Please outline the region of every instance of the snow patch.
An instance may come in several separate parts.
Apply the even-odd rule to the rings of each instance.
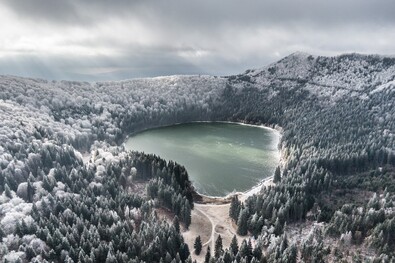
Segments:
[[[12,251],[5,255],[3,261],[6,262],[17,262],[18,260],[23,261],[23,260],[25,257],[25,253],[20,251]]]
[[[395,86],[395,80],[393,80],[384,84],[380,85],[370,92],[370,94],[373,94],[378,92],[382,92],[384,90]]]

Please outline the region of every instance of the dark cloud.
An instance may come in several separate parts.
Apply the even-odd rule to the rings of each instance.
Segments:
[[[156,1],[148,0],[129,1],[125,0],[97,0],[93,1],[87,0],[76,1],[72,0],[57,1],[49,0],[4,0],[3,5],[11,10],[22,19],[33,19],[57,23],[71,24],[88,21],[92,24],[110,18],[137,17],[148,22],[157,21],[188,26],[188,28],[196,28],[210,26],[220,26],[228,24],[245,25],[259,25],[263,23],[286,24],[298,21],[306,21],[313,22],[319,25],[338,25],[344,23],[367,23],[392,24],[395,20],[393,13],[395,9],[395,1],[389,0],[372,1],[368,0],[339,0],[327,1],[305,0],[266,0],[236,1],[220,0],[216,1],[208,0],[194,1],[172,0],[160,0]]]
[[[37,0],[4,0],[2,4],[7,8],[7,7],[11,10],[17,15],[19,19],[25,19],[37,21],[45,21],[59,23],[74,23],[77,21],[82,21],[81,17],[76,6],[70,1],[59,1]]]

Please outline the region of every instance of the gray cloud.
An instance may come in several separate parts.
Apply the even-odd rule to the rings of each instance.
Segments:
[[[24,19],[38,21],[45,21],[59,23],[72,23],[77,20],[81,21],[81,17],[78,12],[77,8],[69,1],[59,1],[37,0],[29,0],[25,1],[19,0],[4,0],[3,5],[11,10],[17,15],[19,19]]]
[[[166,22],[173,24],[185,25],[194,28],[209,26],[218,26],[226,24],[248,25],[266,23],[286,24],[293,21],[308,21],[326,25],[337,25],[343,23],[360,23],[371,22],[383,24],[393,23],[395,19],[393,12],[395,8],[395,2],[390,0],[371,1],[367,0],[339,0],[327,1],[305,0],[271,0],[265,1],[255,0],[247,1],[209,0],[193,1],[171,0],[147,1],[139,0],[135,1],[121,0],[110,1],[106,0],[98,0],[94,1],[86,0],[75,1],[71,0],[60,1],[46,0],[4,0],[3,4],[23,19],[36,19],[50,22],[72,24],[89,20],[93,24],[99,20],[107,19],[116,16],[120,17],[137,16],[142,19]]]
[[[173,74],[215,74],[224,75],[242,72],[248,68],[259,67],[297,50],[324,55],[331,55],[348,52],[395,54],[395,25],[395,1],[387,0],[372,1],[368,0],[339,0],[327,1],[305,0],[233,1],[217,0],[185,1],[181,0],[135,1],[120,0],[114,1],[100,0],[94,1],[82,0],[78,1],[28,0],[3,0],[0,5],[10,13],[1,22],[16,26],[4,33],[3,45],[0,41],[0,74],[19,74],[49,78],[71,78],[88,80],[103,79],[112,79]]]
[[[208,73],[203,69],[199,68],[189,62],[176,57],[170,56],[166,53],[153,56],[148,54],[137,55],[129,54],[128,56],[118,57],[95,56],[94,58],[82,57],[68,57],[60,56],[40,57],[33,55],[18,56],[12,59],[8,58],[4,59],[0,59],[0,74],[17,75],[27,77],[35,77],[47,79],[61,79],[91,81],[116,80],[140,77],[150,77],[176,74],[201,74]]]

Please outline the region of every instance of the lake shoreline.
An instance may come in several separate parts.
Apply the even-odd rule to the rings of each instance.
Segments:
[[[126,142],[129,138],[145,131],[150,130],[164,128],[168,127],[188,124],[205,123],[218,123],[231,124],[254,127],[263,129],[268,130],[275,135],[274,142],[273,142],[276,146],[279,156],[279,166],[283,167],[284,163],[284,157],[283,150],[280,144],[282,135],[282,128],[278,126],[272,127],[261,124],[254,124],[248,123],[241,121],[235,122],[237,121],[192,121],[190,122],[185,122],[177,123],[166,125],[153,127],[134,132],[127,135],[122,145],[125,147]],[[194,202],[200,204],[224,204],[229,203],[234,195],[243,196],[249,196],[253,194],[258,193],[262,187],[269,181],[273,178],[274,170],[272,175],[261,179],[257,184],[248,189],[244,191],[234,191],[222,196],[209,195],[201,193],[195,188],[192,181]]]
[[[263,186],[264,187],[275,185],[273,181],[274,176],[270,176],[263,179],[256,185],[250,189],[243,192],[234,192],[230,193],[225,196],[221,197],[222,196],[213,196],[202,194],[198,192],[195,190],[193,190],[193,197],[194,203],[201,204],[217,204],[219,205],[226,204],[230,203],[233,197],[234,196],[238,196],[240,200],[241,199],[243,200],[250,196],[251,196],[260,192]]]
[[[179,122],[171,124],[162,125],[149,127],[136,131],[132,132],[128,134],[122,139],[123,143],[120,145],[125,146],[126,141],[131,137],[135,135],[143,132],[149,130],[164,128],[179,125],[189,124],[200,123],[221,123],[232,124],[241,125],[260,128],[269,130],[277,134],[280,139],[282,136],[282,129],[280,126],[276,125],[274,128],[263,124],[252,124],[241,121],[192,121],[188,122]]]

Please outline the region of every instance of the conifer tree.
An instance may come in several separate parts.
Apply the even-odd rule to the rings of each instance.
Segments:
[[[176,215],[173,220],[173,225],[176,230],[177,233],[180,233],[180,225],[178,216]]]
[[[278,165],[275,170],[274,176],[273,178],[273,182],[276,183],[281,182],[281,173],[280,168]]]
[[[241,257],[243,258],[248,256],[249,255],[249,251],[247,243],[245,239],[244,239],[241,244],[239,252]]]
[[[33,201],[33,197],[35,192],[34,185],[33,187],[34,178],[31,173],[30,173],[27,183],[27,202],[31,202]]]
[[[10,188],[6,182],[4,189],[5,189],[5,194],[8,198],[12,198],[12,196]]]
[[[260,260],[262,256],[262,249],[259,245],[255,245],[255,246],[252,253],[254,258],[257,258],[255,259]]]
[[[199,255],[202,249],[202,244],[200,235],[196,237],[194,244],[195,254],[198,255]]]
[[[280,222],[279,218],[277,218],[274,225],[274,231],[275,235],[280,235],[282,233],[283,229],[283,227]]]
[[[234,235],[231,242],[230,246],[230,250],[233,255],[235,256],[238,252],[239,250],[238,243],[236,235]]]
[[[223,252],[223,248],[222,239],[221,235],[219,235],[215,243],[215,252],[214,257],[217,259],[221,256]]]
[[[253,250],[252,246],[251,239],[249,239],[247,245],[248,252],[247,257],[248,257],[248,261],[251,261],[251,259],[253,255]]]
[[[50,180],[47,175],[43,175],[42,186],[43,188],[49,192],[51,192],[53,188],[52,184],[51,184]]]
[[[240,214],[238,218],[237,225],[238,226],[237,233],[242,236],[247,235],[248,231],[248,208],[247,208],[240,210]]]
[[[224,263],[231,263],[232,261],[232,257],[231,253],[227,248],[224,252],[223,256],[222,257]]]
[[[210,246],[207,247],[207,251],[205,257],[204,263],[209,263],[211,258],[211,254],[210,247]]]
[[[234,220],[237,222],[240,211],[240,205],[241,205],[239,200],[238,199],[237,195],[236,195],[232,197],[229,212],[229,216]]]
[[[186,229],[188,229],[191,223],[191,207],[188,200],[185,200],[184,208],[184,212],[183,216],[184,218],[184,222]]]
[[[0,240],[2,240],[5,235],[4,230],[3,232],[2,228],[0,228]]]

